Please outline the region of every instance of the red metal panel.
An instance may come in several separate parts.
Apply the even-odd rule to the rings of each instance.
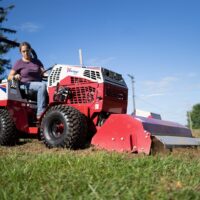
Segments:
[[[7,106],[7,102],[9,101],[6,100],[0,100],[0,106],[2,107]]]
[[[143,126],[141,122],[133,117],[129,115],[125,114],[112,114],[106,121],[103,125],[97,132],[93,138],[91,143],[101,148],[103,148],[109,150],[113,150],[121,152],[123,151],[134,152],[139,152],[137,153],[143,152],[147,154],[151,153],[150,152],[151,142],[150,134],[146,131],[143,128]]]
[[[27,133],[32,134],[38,134],[38,127],[28,127],[28,129]]]
[[[120,113],[126,113],[127,109],[127,103],[128,92],[127,88],[126,88],[116,85],[108,83],[104,83],[103,103],[103,107],[102,110],[106,112],[122,114]]]
[[[17,101],[11,101],[13,100],[9,101],[8,100],[8,104],[7,106],[8,110],[10,113],[17,129],[18,130],[23,132],[27,132],[26,131],[28,127],[28,124],[27,109],[26,103],[21,102]]]

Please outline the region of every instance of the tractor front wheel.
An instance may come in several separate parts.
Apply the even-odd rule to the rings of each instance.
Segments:
[[[49,148],[54,147],[64,147],[72,149],[82,148],[86,142],[87,127],[87,123],[83,116],[79,111],[72,107],[63,105],[56,105],[49,109],[45,115],[42,121],[41,126],[41,138],[43,141]]]
[[[16,144],[17,138],[16,134],[16,130],[15,125],[10,115],[10,114],[7,109],[0,109],[0,145],[4,145],[9,146]]]

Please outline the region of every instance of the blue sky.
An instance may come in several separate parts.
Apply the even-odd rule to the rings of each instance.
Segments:
[[[8,37],[20,41],[29,41],[37,52],[46,69],[56,63],[63,64],[79,64],[78,49],[81,48],[83,52],[83,61],[85,65],[93,65],[102,66],[121,73],[124,77],[129,89],[129,98],[128,113],[132,112],[132,97],[131,82],[127,74],[132,74],[135,78],[135,100],[137,109],[159,113],[163,119],[178,122],[182,124],[186,124],[186,111],[191,110],[193,105],[200,102],[200,5],[200,1],[196,0],[50,0],[36,0],[32,1],[18,0],[4,0],[0,2],[4,7],[14,3],[15,7],[8,15],[8,21],[3,25],[17,30],[17,34]],[[20,56],[18,49],[13,49],[7,56],[13,64]]]

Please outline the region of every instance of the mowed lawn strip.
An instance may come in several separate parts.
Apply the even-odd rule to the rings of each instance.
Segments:
[[[18,147],[0,147],[0,199],[80,199],[199,199],[200,195],[200,159],[199,157],[200,149],[189,150],[191,149],[178,150],[168,154],[159,154],[154,156],[138,155],[126,153],[120,153],[97,150],[91,148],[84,150],[72,151],[64,149],[48,149],[39,143],[31,142],[27,145],[22,145]]]

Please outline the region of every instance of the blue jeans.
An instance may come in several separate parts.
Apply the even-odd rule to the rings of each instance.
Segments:
[[[32,90],[37,91],[37,116],[40,116],[44,111],[46,107],[47,93],[47,89],[46,82],[31,82],[27,83],[24,83],[21,85],[23,88],[23,84],[27,90]]]

